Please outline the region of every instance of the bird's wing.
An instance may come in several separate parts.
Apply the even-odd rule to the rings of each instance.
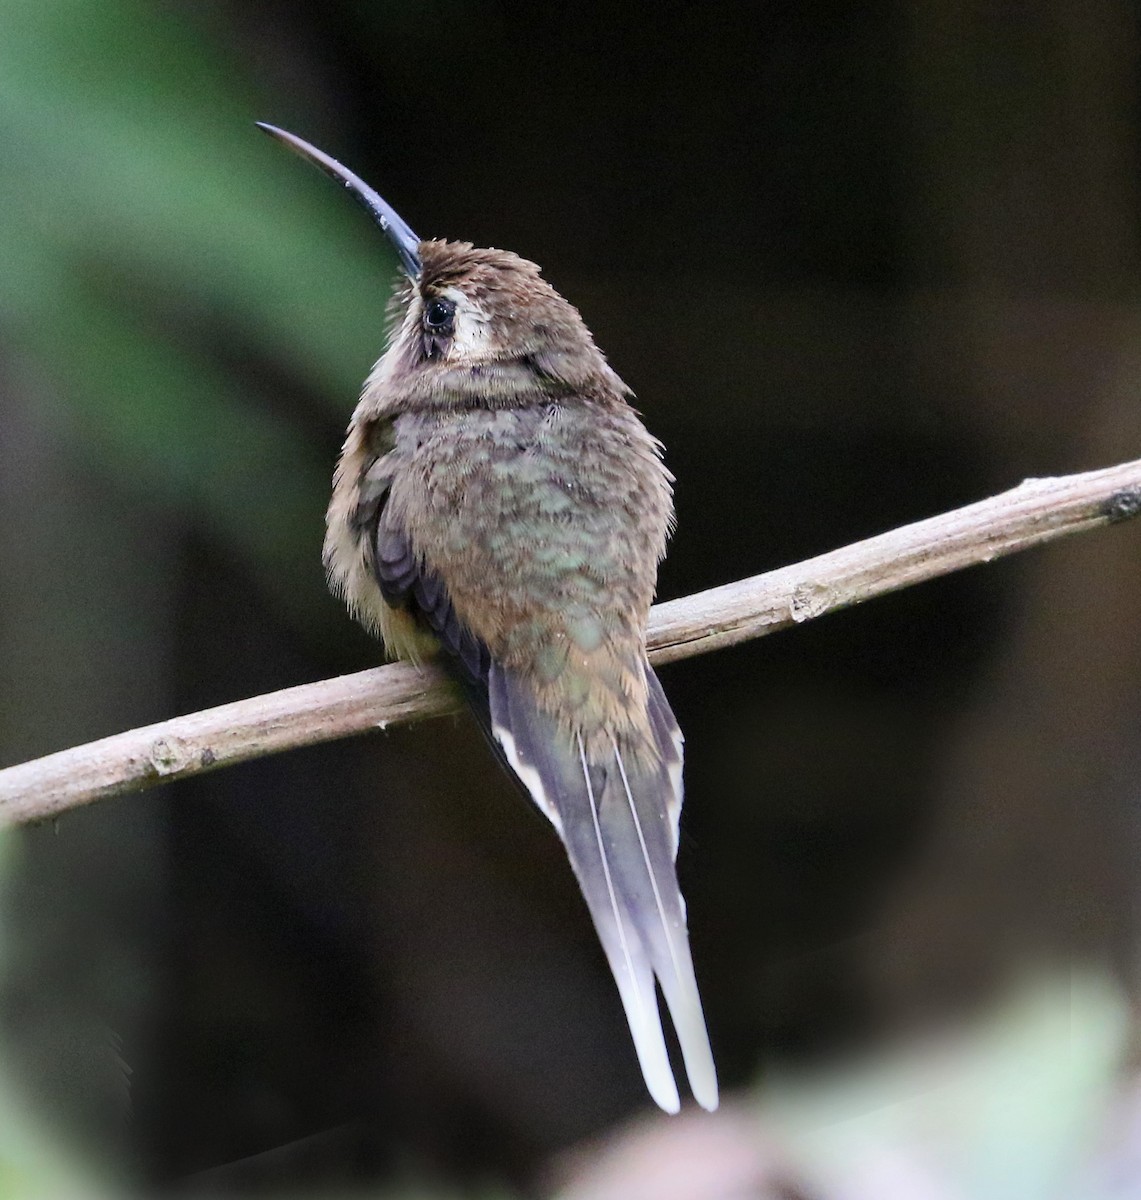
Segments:
[[[436,637],[452,666],[457,669],[464,687],[485,687],[490,657],[487,646],[460,621],[442,580],[417,553],[408,535],[397,522],[387,519],[386,504],[391,479],[379,475],[369,481],[373,487],[358,509],[358,519],[364,526],[366,554],[384,600],[391,608],[413,612]]]

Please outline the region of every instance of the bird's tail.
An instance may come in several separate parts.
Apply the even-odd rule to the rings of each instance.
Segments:
[[[660,983],[676,1030],[691,1088],[699,1104],[712,1111],[719,1103],[716,1076],[688,942],[684,906],[675,871],[681,801],[682,736],[655,675],[646,665],[650,723],[658,750],[658,761],[650,765],[625,753],[616,739],[603,749],[587,747],[580,735],[567,734],[554,718],[539,708],[526,681],[493,664],[488,682],[492,733],[536,804],[553,823],[566,847],[617,984],[648,1090],[666,1112],[679,1111],[679,1096],[665,1044],[655,988],[655,975]]]

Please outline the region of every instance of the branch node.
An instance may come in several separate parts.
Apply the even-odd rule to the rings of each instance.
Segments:
[[[1104,516],[1113,524],[1134,518],[1141,514],[1141,488],[1127,488],[1113,493],[1104,504],[1103,511]]]
[[[808,582],[795,587],[789,603],[789,614],[792,621],[798,624],[817,618],[835,606],[835,600],[833,589],[815,582]]]
[[[157,738],[151,745],[148,757],[149,764],[155,773],[161,777],[176,775],[190,766],[193,755],[192,748],[187,745],[183,739],[171,736]],[[211,763],[203,761],[202,766],[212,765],[214,755],[208,751],[203,754],[203,760],[209,753]]]

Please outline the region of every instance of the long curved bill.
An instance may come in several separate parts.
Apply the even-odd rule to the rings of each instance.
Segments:
[[[330,156],[295,135],[267,123],[256,122],[257,127],[315,165],[332,178],[343,185],[368,212],[389,238],[398,254],[404,271],[413,281],[420,275],[422,267],[419,251],[420,240],[406,223],[382,197],[359,177]]]

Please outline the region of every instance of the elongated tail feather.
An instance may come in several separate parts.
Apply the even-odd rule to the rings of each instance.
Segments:
[[[712,1111],[718,1104],[717,1082],[686,932],[685,911],[674,868],[681,797],[681,736],[658,682],[647,665],[651,727],[659,744],[660,761],[647,768],[612,741],[607,751],[589,753],[581,738],[560,728],[557,721],[538,707],[527,684],[512,673],[492,663],[488,683],[492,731],[510,765],[563,840],[615,978],[646,1083],[655,1101],[666,1111],[677,1112],[681,1104],[665,1045],[654,982],[659,979],[679,1040],[691,1088],[700,1105]]]

